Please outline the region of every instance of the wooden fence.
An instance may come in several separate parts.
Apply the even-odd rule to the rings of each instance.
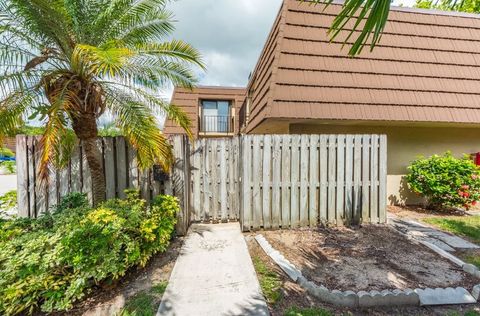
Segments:
[[[384,223],[386,219],[386,182],[387,144],[385,135],[268,135],[266,136],[244,136],[242,140],[242,167],[241,220],[244,230],[263,228],[290,228],[310,226],[315,228],[319,223],[339,225],[364,222],[369,223]]]
[[[183,136],[176,136],[171,139],[177,159],[169,181],[159,182],[154,180],[152,170],[142,172],[136,167],[135,154],[122,137],[98,139],[98,145],[103,154],[105,174],[107,182],[107,198],[122,197],[125,188],[139,188],[144,198],[148,199],[159,193],[175,194],[180,199],[182,208],[178,230],[185,233],[190,221],[214,222],[240,220],[244,230],[263,228],[292,228],[327,224],[340,225],[352,223],[384,223],[386,219],[386,185],[387,143],[385,135],[248,135],[222,139],[201,139],[192,144]],[[67,168],[51,175],[51,182],[46,188],[36,185],[36,174],[38,166],[38,138],[19,136],[17,141],[18,198],[21,215],[35,217],[59,201],[61,197],[70,192],[86,192],[91,199],[91,180],[81,144],[76,150]]]
[[[19,215],[25,217],[36,217],[43,213],[51,207],[57,205],[64,196],[72,192],[86,193],[90,201],[92,200],[92,186],[90,173],[81,142],[76,148],[66,168],[51,173],[47,185],[39,183],[37,176],[39,165],[39,137],[17,136],[17,186]],[[106,183],[106,199],[125,197],[124,190],[131,188],[139,189],[142,197],[148,200],[159,194],[172,194],[179,197],[182,208],[188,204],[188,194],[184,194],[184,186],[188,177],[188,164],[184,164],[184,158],[187,153],[185,146],[186,142],[181,135],[173,138],[172,142],[177,159],[169,181],[155,181],[153,175],[153,169],[142,171],[137,167],[135,151],[128,145],[123,137],[109,137],[99,138],[97,143],[102,154]],[[188,217],[181,212],[177,229],[182,234],[188,227]]]

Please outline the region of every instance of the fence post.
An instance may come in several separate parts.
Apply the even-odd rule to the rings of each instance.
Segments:
[[[190,191],[190,179],[189,175],[190,171],[189,154],[189,147],[190,145],[187,137],[182,135],[175,135],[172,140],[175,161],[170,182],[173,189],[173,195],[179,199],[180,205],[180,211],[177,218],[176,230],[178,235],[186,235],[189,227],[190,219],[190,205],[189,201]]]
[[[27,136],[20,135],[16,137],[16,150],[17,178],[17,198],[19,214],[20,217],[29,217],[29,201],[28,196],[29,192],[28,177],[28,161],[27,140]]]

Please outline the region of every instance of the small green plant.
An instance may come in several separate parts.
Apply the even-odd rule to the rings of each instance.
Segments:
[[[163,295],[165,292],[168,285],[168,283],[167,281],[163,281],[157,284],[152,287],[152,292],[156,293],[157,294]]]
[[[412,190],[426,199],[429,209],[445,210],[462,207],[468,210],[480,200],[480,180],[479,169],[470,158],[466,156],[459,159],[454,157],[448,152],[441,156],[437,155],[426,158],[422,157],[416,160],[408,167],[409,173],[407,176],[407,180]]]
[[[152,294],[148,292],[141,292],[130,299],[120,314],[120,316],[155,316],[157,307],[156,301],[156,297]]]
[[[156,315],[157,309],[160,302],[162,296],[166,289],[169,282],[163,281],[158,284],[154,285],[149,291],[144,291],[137,294],[130,299],[127,303],[123,309],[119,314],[121,316],[152,316]]]
[[[0,196],[0,210],[8,210],[16,207],[17,205],[17,192],[16,190],[12,190]]]
[[[285,316],[333,316],[334,314],[329,311],[322,308],[305,308],[291,307],[285,312]]]
[[[254,266],[259,278],[259,282],[263,293],[265,297],[270,304],[275,304],[281,300],[282,296],[281,288],[282,286],[282,281],[279,276],[274,270],[270,268],[258,257],[254,257],[253,260]]]
[[[0,162],[0,167],[4,168],[9,174],[15,174],[16,172],[16,162],[14,161],[2,161],[4,162]]]
[[[176,222],[176,214],[179,208],[177,198],[169,196],[157,196],[150,205],[140,198],[137,191],[127,191],[127,198],[123,200],[117,199],[107,201],[96,208],[91,208],[84,194],[73,194],[66,197],[59,206],[37,219],[18,219],[0,222],[0,315],[30,314],[39,309],[44,312],[65,311],[73,308],[73,303],[83,298],[93,286],[122,277],[131,268],[137,266],[145,266],[152,255],[167,250]]]

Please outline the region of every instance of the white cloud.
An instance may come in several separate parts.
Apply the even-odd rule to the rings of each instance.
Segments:
[[[174,13],[177,23],[174,38],[181,39],[190,43],[201,52],[208,70],[200,75],[200,85],[220,85],[243,86],[247,84],[249,74],[253,70],[283,0],[179,0],[174,2],[167,8]]]
[[[176,22],[176,30],[173,37],[187,41],[202,52],[207,68],[207,72],[200,74],[200,85],[220,85],[243,86],[247,84],[249,74],[253,70],[283,0],[176,0],[169,5],[168,9],[174,13]],[[394,0],[393,5],[412,6],[416,0]],[[171,95],[173,88],[164,94]]]

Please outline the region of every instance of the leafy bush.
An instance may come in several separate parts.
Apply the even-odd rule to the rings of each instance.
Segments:
[[[9,149],[5,147],[0,147],[0,157],[6,157],[11,158],[15,157],[15,154]]]
[[[9,174],[13,174],[16,173],[16,162],[14,161],[2,161],[4,162],[0,162],[0,167],[4,168]]]
[[[452,156],[448,151],[443,156],[435,155],[429,158],[422,157],[414,161],[409,168],[410,173],[408,174],[407,179],[411,189],[418,194],[426,198],[429,207],[436,209],[463,208],[468,209],[475,205],[480,199],[480,178],[479,174],[480,170],[468,156],[459,159]]]
[[[16,207],[17,203],[17,192],[16,190],[12,190],[0,196],[0,210],[7,210]]]
[[[158,196],[149,207],[145,201],[140,199],[137,191],[128,191],[128,197],[124,200],[109,200],[95,209],[89,208],[85,195],[75,194],[69,196],[53,211],[36,220],[28,219],[20,219],[0,222],[0,314],[12,315],[22,313],[31,313],[38,307],[44,312],[63,311],[72,308],[74,302],[85,296],[94,285],[123,276],[129,268],[139,265],[144,266],[153,254],[167,250],[176,221],[176,214],[179,208],[177,199],[170,196]]]

